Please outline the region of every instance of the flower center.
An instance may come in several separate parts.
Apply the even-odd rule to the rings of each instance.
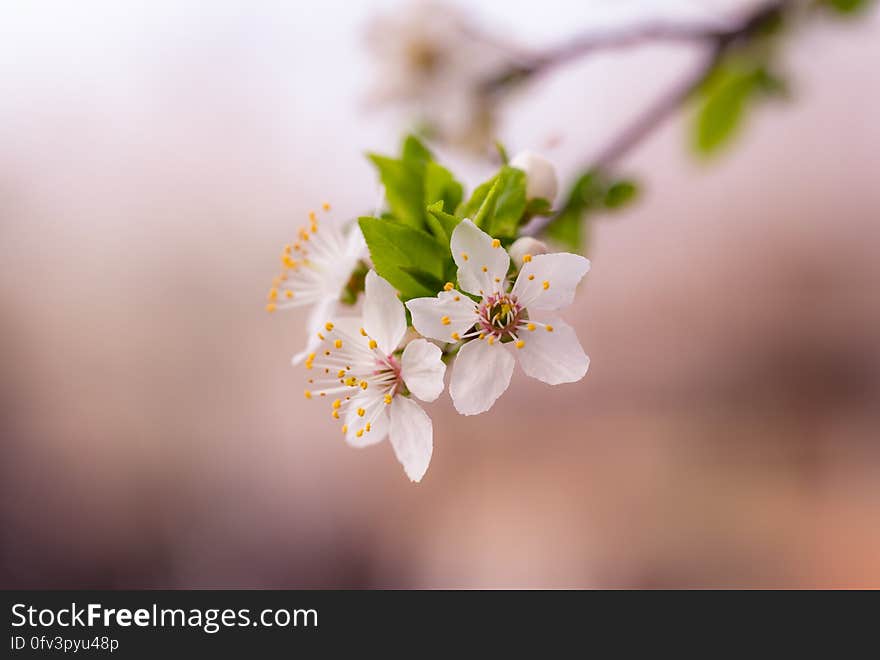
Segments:
[[[503,293],[496,293],[483,300],[478,311],[478,322],[479,328],[483,333],[502,339],[506,336],[514,337],[516,329],[521,322],[527,318],[525,310],[512,295]]]

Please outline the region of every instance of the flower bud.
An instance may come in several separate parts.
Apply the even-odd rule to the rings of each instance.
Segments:
[[[552,204],[556,198],[558,185],[555,169],[551,162],[541,156],[529,151],[523,151],[514,157],[509,164],[513,167],[523,170],[526,175],[526,193],[528,199],[542,198],[547,200]]]
[[[524,261],[524,256],[528,255],[533,256],[548,253],[548,247],[545,243],[531,237],[521,237],[514,242],[510,247],[508,251],[517,268],[522,268]]]

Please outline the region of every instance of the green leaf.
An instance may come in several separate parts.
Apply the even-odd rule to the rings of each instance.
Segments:
[[[526,175],[522,170],[504,165],[500,170],[498,182],[499,190],[493,213],[490,221],[486,223],[487,231],[491,236],[499,238],[511,238],[515,237],[526,210]]]
[[[496,177],[484,198],[479,208],[472,218],[472,220],[477,227],[488,229],[487,225],[491,222],[492,217],[500,191],[500,180]]]
[[[431,152],[418,138],[411,135],[404,140],[401,158],[397,159],[375,154],[367,154],[377,168],[393,218],[399,222],[415,229],[423,229],[432,225],[426,216],[425,205],[442,200],[447,208],[455,208],[460,204],[463,194],[462,185],[457,181],[449,170],[434,162]]]
[[[447,246],[451,239],[452,233],[461,219],[449,214],[444,211],[444,204],[442,200],[428,206],[426,210],[429,223],[436,237]]]
[[[863,11],[872,5],[875,0],[824,0],[823,4],[832,10],[839,14],[846,15],[852,15]]]
[[[628,205],[636,200],[639,194],[639,190],[637,185],[634,181],[622,179],[615,182],[609,186],[605,192],[603,202],[605,208],[612,210],[618,210]]]
[[[759,85],[762,77],[760,67],[722,64],[716,70],[704,86],[703,92],[705,99],[698,112],[694,135],[694,145],[698,153],[705,155],[714,154],[734,137],[742,125],[748,103]]]
[[[414,268],[439,279],[444,277],[449,256],[449,248],[441,245],[429,233],[394,222],[372,217],[360,217],[359,223],[370,252],[370,256],[377,273],[383,277],[399,291],[404,301],[414,297],[434,295],[438,292],[427,287],[404,268]]]
[[[427,272],[418,267],[410,266],[401,266],[400,269],[411,277],[427,290],[433,292],[429,295],[436,295],[436,293],[443,290],[446,280],[435,275]]]
[[[392,213],[396,220],[413,228],[420,229],[424,226],[423,213],[424,205],[423,178],[418,166],[404,160],[395,159],[375,154],[369,154],[370,159],[379,171],[381,181],[384,187],[387,200]]]
[[[513,238],[525,215],[526,207],[526,184],[525,173],[519,169],[504,165],[496,175],[476,188],[470,199],[458,209],[456,216],[470,218],[476,225],[494,237],[503,238]]]
[[[432,160],[425,165],[424,174],[424,190],[423,205],[427,206],[439,201],[444,202],[444,208],[455,209],[461,202],[463,194],[463,188],[450,171]]]
[[[607,188],[603,177],[598,171],[592,170],[585,173],[578,178],[573,186],[565,204],[560,212],[547,227],[546,231],[547,235],[571,249],[576,251],[581,249],[584,242],[584,217],[591,211],[603,205]]]
[[[503,165],[507,165],[509,162],[509,158],[508,153],[503,143],[497,140],[494,143],[500,159]]]
[[[536,216],[544,216],[552,214],[552,205],[549,200],[542,198],[534,198],[529,200],[528,200],[525,213],[530,218]]]
[[[433,156],[429,149],[415,136],[411,134],[404,139],[402,150],[402,160],[416,167],[424,167],[424,165],[433,160]]]
[[[477,213],[480,209],[490,191],[495,183],[497,176],[493,176],[492,178],[477,186],[468,200],[458,206],[455,215],[460,218],[468,218],[473,221]]]

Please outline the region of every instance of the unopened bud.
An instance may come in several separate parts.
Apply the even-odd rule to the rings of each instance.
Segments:
[[[558,185],[555,169],[551,162],[544,157],[528,151],[523,151],[514,157],[510,162],[511,166],[524,171],[526,175],[526,193],[528,199],[545,199],[552,205],[557,195]]]
[[[548,248],[546,244],[538,240],[531,237],[521,237],[512,244],[508,251],[517,268],[521,268],[525,260],[524,257],[531,257],[537,255],[548,253]]]

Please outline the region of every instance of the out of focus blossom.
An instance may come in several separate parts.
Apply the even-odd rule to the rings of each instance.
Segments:
[[[375,80],[369,100],[384,105],[396,105],[408,111],[416,122],[437,139],[472,150],[481,151],[491,145],[494,127],[494,115],[491,100],[485,90],[485,83],[509,61],[504,48],[486,39],[469,21],[465,13],[454,6],[434,0],[418,0],[395,12],[377,16],[368,27],[367,42],[376,64]]]

